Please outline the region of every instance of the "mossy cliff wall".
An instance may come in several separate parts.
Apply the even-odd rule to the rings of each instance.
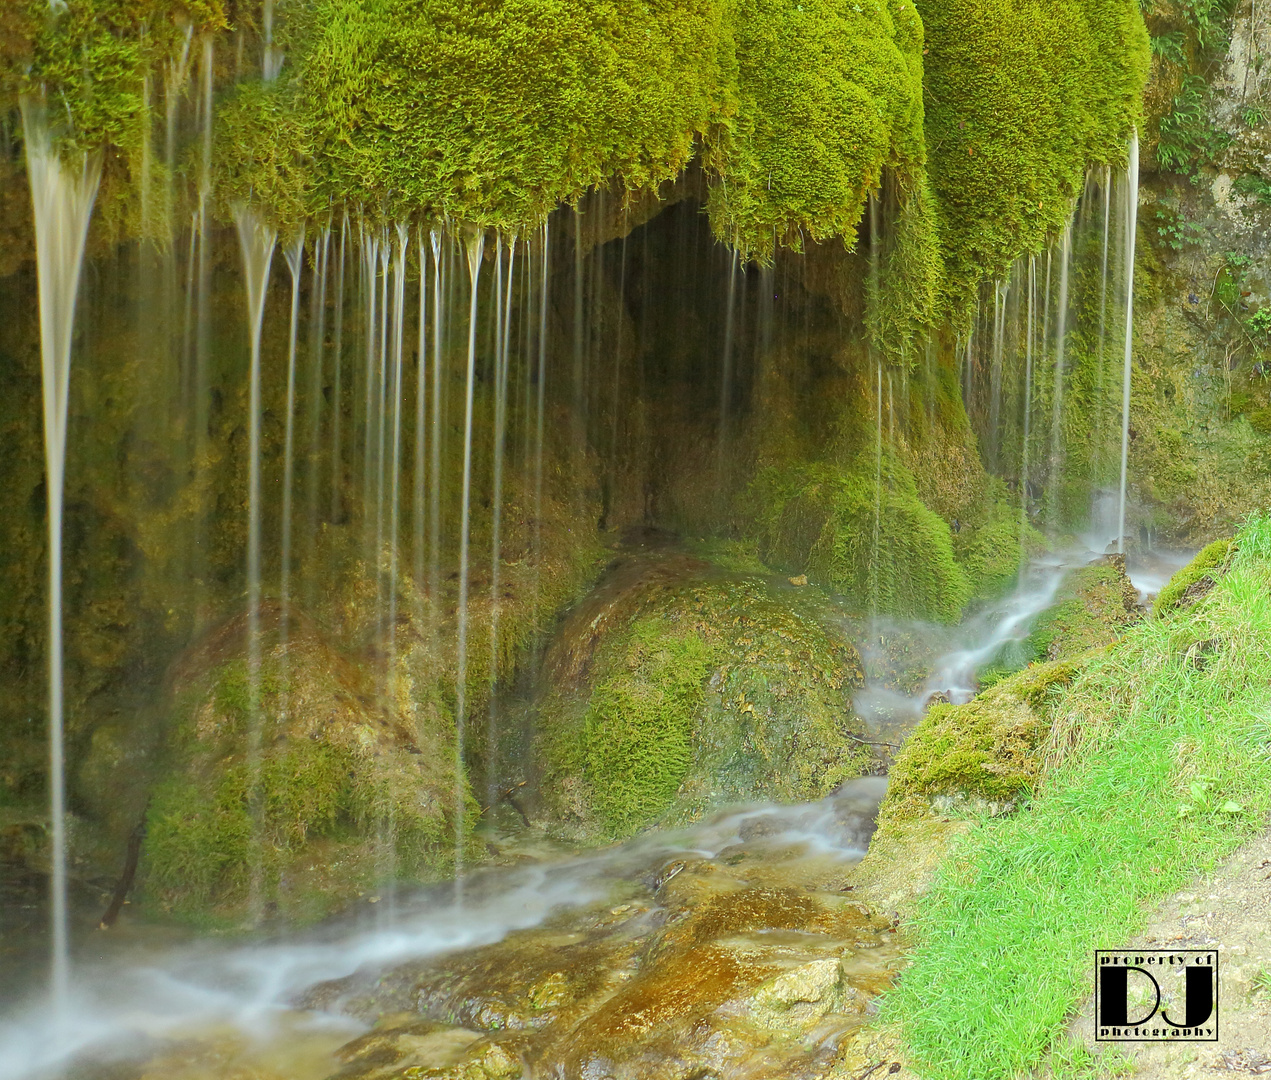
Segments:
[[[1130,500],[1139,520],[1157,536],[1194,547],[1231,534],[1244,512],[1271,502],[1271,282],[1267,274],[1271,220],[1271,71],[1258,58],[1271,50],[1271,35],[1254,4],[1244,1],[1185,4],[1156,0],[1145,13],[1152,37],[1152,73],[1146,90],[1145,147],[1137,267],[1140,299],[1136,309],[1134,386],[1131,417]]]
[[[247,512],[248,387],[240,252],[226,224],[244,203],[290,238],[303,224],[311,241],[301,273],[300,312],[323,311],[314,238],[329,224],[326,324],[306,321],[295,419],[294,604],[325,649],[379,669],[396,566],[400,640],[451,640],[455,629],[467,274],[458,245],[448,246],[443,344],[438,569],[422,574],[405,498],[399,534],[383,542],[389,504],[363,485],[384,420],[364,414],[367,287],[357,243],[398,222],[411,227],[408,297],[418,296],[417,240],[435,227],[521,233],[551,218],[544,392],[531,368],[530,289],[515,301],[518,355],[508,432],[518,460],[505,477],[499,601],[490,569],[473,572],[467,706],[482,710],[493,678],[512,672],[548,621],[591,577],[601,530],[642,522],[753,539],[770,563],[853,595],[861,608],[949,619],[1008,580],[1029,537],[980,463],[953,373],[954,330],[973,280],[1057,227],[1078,177],[1090,162],[1117,161],[1134,122],[1144,57],[1136,4],[1012,5],[1000,14],[1022,41],[1072,41],[1053,56],[1024,49],[1008,77],[996,75],[1001,49],[986,20],[892,0],[701,0],[688,4],[338,0],[279,6],[271,40],[255,4],[137,0],[24,1],[0,14],[5,175],[21,177],[20,97],[43,103],[66,155],[103,149],[107,165],[90,244],[73,371],[67,543],[72,772],[96,752],[144,771],[173,740],[172,659],[242,613]],[[28,206],[6,185],[3,222],[6,465],[3,517],[5,668],[20,688],[3,707],[10,793],[38,797],[43,650],[43,541],[38,356]],[[750,296],[737,301],[735,385],[716,375],[727,320],[685,306],[670,325],[652,286],[679,236],[652,220],[641,237],[624,218],[590,254],[561,204],[610,200],[608,217],[639,213],[673,184],[695,190],[678,208],[740,252],[738,273],[684,259],[718,313],[731,287]],[[262,395],[265,596],[279,596],[282,492],[286,456],[288,279],[279,260],[266,304]],[[493,245],[488,243],[479,301],[473,565],[491,566]],[[455,736],[454,654],[431,651],[409,681],[436,745]],[[137,807],[117,805],[91,767],[74,789],[75,808],[122,831]],[[957,84],[963,66],[1005,81],[991,117]],[[342,341],[333,328],[336,241],[348,240]],[[401,490],[414,494],[417,443],[408,420],[401,440]],[[415,392],[426,357],[405,344],[404,394]],[[994,127],[1045,99],[1047,125]],[[532,451],[537,393],[543,396],[541,475]],[[1031,161],[1034,179],[1007,184],[1016,151]],[[647,238],[643,275],[624,276]],[[978,217],[960,193],[979,185]]]

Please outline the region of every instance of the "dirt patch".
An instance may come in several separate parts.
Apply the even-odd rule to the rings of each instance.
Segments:
[[[1248,843],[1212,871],[1163,901],[1153,912],[1143,933],[1125,944],[1129,947],[1162,948],[1210,948],[1219,950],[1219,1040],[1215,1043],[1149,1043],[1120,1045],[1134,1064],[1134,1080],[1185,1080],[1271,1074],[1271,836],[1269,832]],[[1070,1030],[1074,1037],[1094,1049],[1110,1046],[1094,1041],[1093,998],[1086,1001]]]

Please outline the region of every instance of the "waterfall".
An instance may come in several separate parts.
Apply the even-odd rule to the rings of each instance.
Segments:
[[[88,228],[100,182],[102,156],[79,154],[77,163],[64,162],[55,147],[43,105],[24,98],[20,101],[36,237],[48,532],[48,569],[49,779],[51,835],[51,994],[57,1016],[65,1014],[70,977],[67,899],[67,857],[65,801],[62,594],[62,529],[70,365],[75,311]]]
[[[502,333],[496,343],[495,414],[493,448],[493,472],[491,546],[491,607],[488,728],[487,735],[487,767],[490,802],[494,801],[493,779],[497,757],[497,701],[495,690],[499,669],[499,639],[501,604],[501,537],[503,472],[506,436],[509,355],[516,246],[516,237],[512,236],[509,246],[506,297],[500,324]],[[497,308],[500,295],[496,288],[495,299]]]
[[[421,227],[417,233],[417,250],[420,272],[418,314],[415,420],[413,526],[414,583],[417,596],[422,606],[426,564],[425,541],[426,513],[425,500],[427,369],[426,305],[427,293],[427,272],[424,233]]]
[[[455,868],[456,892],[461,892],[464,846],[464,804],[463,755],[466,700],[470,523],[474,395],[479,278],[484,248],[484,232],[474,228],[468,238],[466,246],[471,288],[468,326],[460,541],[459,593],[457,615],[456,733],[456,773]]]
[[[1125,246],[1126,308],[1123,361],[1121,449],[1119,488],[1117,550],[1124,553],[1131,382],[1132,374],[1134,279],[1139,177],[1139,141],[1137,130],[1130,141],[1127,165],[1127,185],[1125,223]]]
[[[406,223],[398,223],[396,227],[398,236],[394,262],[393,355],[392,384],[392,432],[390,486],[391,498],[390,521],[390,549],[388,639],[389,689],[396,659],[398,560],[400,525],[401,444],[406,262],[409,232]]]
[[[376,438],[375,443],[375,539],[371,562],[376,581],[376,631],[382,635],[384,628],[384,586],[383,563],[385,532],[385,510],[388,418],[389,412],[389,286],[392,251],[390,238],[385,230],[379,245],[379,323],[378,364],[375,387],[374,412]]]
[[[253,831],[250,859],[250,908],[253,918],[258,920],[262,912],[263,867],[260,828],[261,681],[260,603],[261,596],[261,338],[265,300],[277,232],[261,220],[250,206],[240,204],[234,210],[244,265],[250,333],[249,410],[249,511],[247,564],[248,598],[248,693],[249,729],[247,760]]]
[[[1029,457],[1031,430],[1032,393],[1037,279],[1036,256],[1031,253],[1028,258],[1028,289],[1025,337],[1025,380],[1023,408],[1020,483],[1021,507],[1021,545],[1028,520],[1029,494]],[[1024,572],[1025,564],[1021,562],[1021,576]]]
[[[369,565],[376,565],[373,559],[371,529],[373,518],[370,501],[372,490],[372,449],[375,394],[373,390],[376,370],[376,327],[378,292],[376,286],[376,269],[378,261],[378,249],[375,237],[366,230],[365,224],[360,222],[362,311],[366,341],[365,346],[365,369],[363,381],[364,407],[362,439],[362,503],[363,541]]]
[[[273,45],[274,0],[264,0],[262,21],[264,41],[262,60],[262,78],[267,83],[275,80],[280,72],[284,58],[282,52]]]
[[[285,659],[289,631],[294,455],[295,385],[300,289],[305,247],[305,236],[303,228],[284,249],[284,257],[290,273],[291,295],[285,413],[284,462],[282,489],[280,617],[280,645]]]
[[[1002,376],[1007,300],[1010,282],[1008,278],[994,284],[994,324],[990,380],[989,457],[994,469],[999,465],[1000,436],[999,432],[1002,390]]]
[[[333,351],[334,380],[332,402],[331,499],[330,517],[333,523],[340,519],[340,492],[342,477],[342,445],[341,441],[343,412],[342,402],[343,356],[343,336],[345,297],[346,251],[349,229],[349,218],[346,210],[342,218],[340,241],[340,258],[336,281],[336,292],[334,304]]]
[[[879,568],[881,533],[882,444],[882,361],[876,359],[876,441],[875,500],[872,540],[872,556],[870,570],[870,617],[876,617],[879,609]]]
[[[306,456],[306,531],[308,556],[311,564],[317,553],[319,481],[320,477],[321,433],[323,394],[323,378],[325,371],[325,326],[331,240],[331,221],[329,217],[314,248],[316,285],[311,288],[309,328],[310,379],[307,397],[308,446]],[[311,609],[315,597],[316,579],[312,572],[307,578],[306,599]]]
[[[539,308],[537,386],[535,434],[534,483],[534,576],[533,609],[537,614],[539,604],[543,550],[542,523],[542,507],[544,460],[545,398],[547,347],[549,263],[549,251],[550,235],[548,221],[543,223],[543,236],[539,290]]]
[[[614,486],[617,487],[618,451],[619,442],[622,363],[623,343],[623,323],[626,312],[627,255],[628,235],[627,211],[623,210],[623,235],[621,243],[620,270],[618,290],[617,323],[615,334],[613,381],[611,413],[612,419],[610,450],[610,467],[614,474]]]
[[[721,498],[724,490],[724,476],[727,463],[728,421],[728,411],[730,403],[730,385],[732,380],[736,284],[739,264],[739,251],[734,247],[731,258],[725,317],[725,329],[721,376],[716,492]]]
[[[1104,421],[1105,411],[1102,407],[1104,401],[1106,324],[1108,280],[1108,263],[1112,196],[1111,166],[1105,168],[1102,188],[1103,210],[1102,223],[1099,321],[1096,358],[1097,366],[1095,397],[1099,405],[1096,436],[1096,463],[1101,465],[1106,436],[1106,430]],[[1101,470],[1096,466],[1095,477],[1097,483]]]
[[[1073,224],[1071,215],[1062,236],[1059,294],[1057,303],[1054,375],[1052,402],[1050,464],[1050,474],[1048,482],[1048,524],[1052,530],[1056,528],[1059,521],[1064,452],[1062,428],[1070,268],[1072,252]]]
[[[446,291],[445,264],[442,259],[442,235],[434,228],[430,235],[434,271],[433,278],[434,308],[433,339],[433,385],[432,424],[430,450],[432,485],[430,496],[430,555],[429,588],[434,632],[439,612],[438,606],[440,599],[441,481],[442,400],[443,392],[442,363],[444,319],[443,295]]]

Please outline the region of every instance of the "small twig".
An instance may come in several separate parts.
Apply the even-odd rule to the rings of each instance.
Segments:
[[[531,824],[530,820],[525,812],[518,802],[514,798],[513,793],[520,788],[526,786],[527,781],[523,781],[500,793],[500,800],[505,801],[519,814],[526,828],[530,828]]]
[[[855,1080],[864,1080],[879,1069],[884,1067],[889,1062],[883,1061],[872,1066],[855,1078]],[[900,1071],[902,1066],[899,1062],[891,1062],[888,1068],[888,1075],[893,1074]]]
[[[864,740],[850,733],[845,733],[848,738],[863,745],[878,746],[883,746],[895,749],[899,749],[901,745],[887,742]]]
[[[134,881],[139,861],[140,852],[146,829],[145,813],[128,838],[124,868],[115,889],[110,905],[99,922],[99,929],[109,929],[115,924]]]

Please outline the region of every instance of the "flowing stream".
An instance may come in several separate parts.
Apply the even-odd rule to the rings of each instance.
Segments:
[[[317,1079],[336,1070],[329,1053],[364,1027],[347,1016],[301,1009],[296,1002],[306,989],[365,970],[378,971],[396,964],[476,948],[539,925],[553,915],[610,901],[625,885],[691,858],[710,859],[748,839],[777,854],[796,847],[806,857],[849,866],[862,857],[886,780],[867,777],[814,805],[740,807],[685,830],[651,832],[617,847],[570,857],[551,851],[518,868],[470,871],[459,897],[447,885],[419,891],[412,899],[399,899],[391,924],[370,917],[371,908],[300,937],[227,946],[206,941],[177,947],[154,946],[142,934],[109,950],[113,954],[80,970],[60,1035],[39,1000],[0,1023],[0,1080],[26,1080],[91,1059],[94,1063],[154,1054],[169,1040],[208,1038],[244,1042],[277,1057],[279,1044],[290,1047],[288,1074],[299,1080]]]

